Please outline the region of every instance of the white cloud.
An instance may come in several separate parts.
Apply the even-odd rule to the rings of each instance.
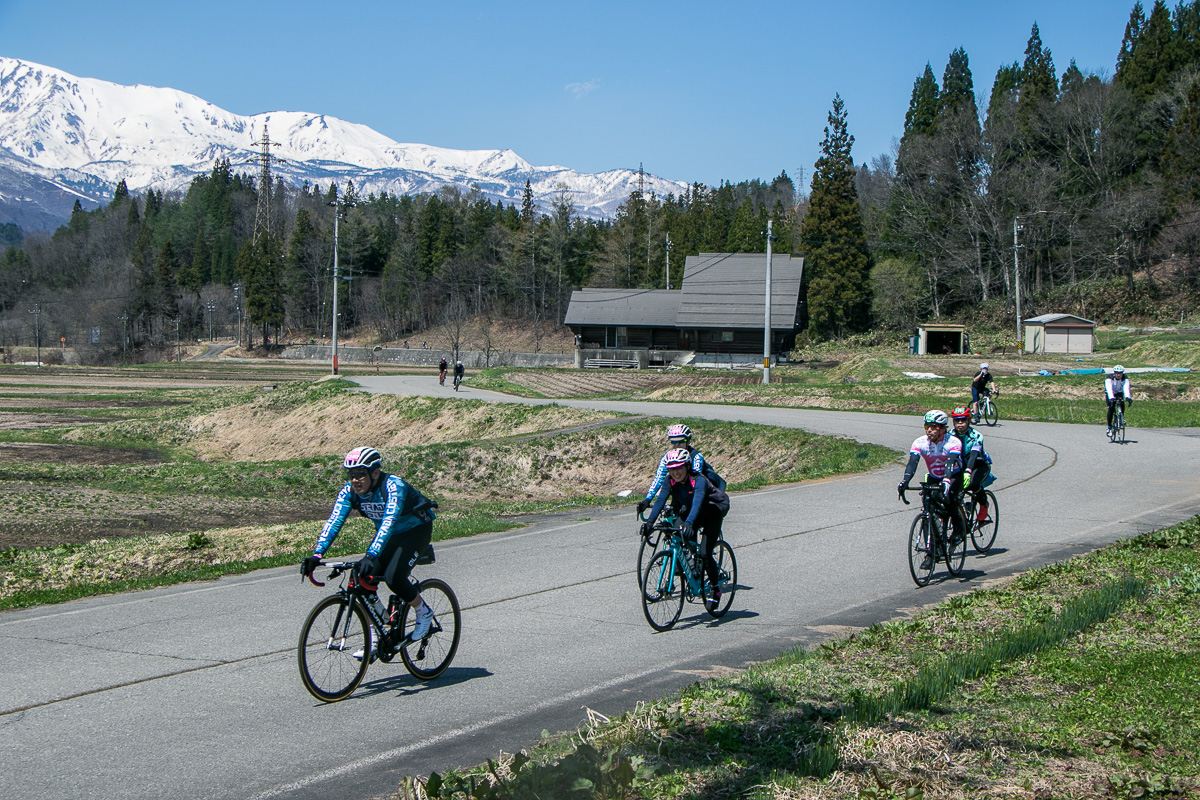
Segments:
[[[573,94],[577,100],[590,93],[597,88],[599,84],[598,80],[594,79],[586,82],[575,82],[565,85],[565,90]]]

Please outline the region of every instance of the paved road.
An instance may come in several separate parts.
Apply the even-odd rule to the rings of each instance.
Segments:
[[[899,468],[737,495],[725,531],[737,550],[741,586],[729,615],[718,624],[692,606],[673,632],[654,635],[642,617],[632,573],[636,542],[632,512],[580,512],[515,531],[440,544],[438,564],[422,571],[449,579],[464,605],[463,644],[450,671],[428,687],[412,680],[400,665],[374,665],[357,694],[333,707],[313,702],[297,678],[294,651],[300,620],[322,592],[299,581],[295,567],[0,615],[0,754],[0,798],[365,798],[392,793],[402,776],[469,764],[525,746],[543,730],[573,729],[588,707],[609,715],[688,682],[923,607],[1006,576],[1200,513],[1197,431],[1132,430],[1133,444],[1109,445],[1098,427],[1006,422],[985,434],[998,463],[1002,526],[997,551],[985,558],[970,556],[963,576],[917,589],[910,583],[904,554],[911,509],[894,498]],[[585,401],[565,405],[770,423],[844,435],[903,450],[919,432],[919,420],[893,416],[762,408]],[[442,393],[430,377],[360,379],[371,391]],[[468,387],[459,397],[483,396]]]

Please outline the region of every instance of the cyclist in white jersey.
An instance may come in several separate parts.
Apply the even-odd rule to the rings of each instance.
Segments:
[[[945,413],[939,410],[930,410],[924,417],[925,435],[918,438],[912,444],[903,480],[898,485],[898,490],[907,488],[917,469],[919,463],[923,458],[931,476],[941,481],[939,500],[949,512],[954,540],[963,537],[964,525],[961,510],[961,497],[962,483],[959,478],[962,467],[962,447],[959,438],[947,434],[949,419]]]
[[[1114,413],[1119,402],[1123,413],[1126,404],[1132,404],[1131,384],[1126,376],[1123,365],[1116,365],[1110,377],[1105,379],[1105,389],[1107,408],[1107,423],[1110,430],[1113,426]]]

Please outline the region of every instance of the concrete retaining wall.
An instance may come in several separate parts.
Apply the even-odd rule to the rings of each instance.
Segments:
[[[386,347],[375,353],[374,348],[359,347],[338,347],[339,363],[374,364],[377,356],[380,364],[423,366],[436,367],[443,356],[453,365],[453,352],[449,350],[427,349],[410,349]],[[531,353],[493,352],[489,360],[482,351],[464,351],[459,351],[459,358],[466,368],[479,369],[489,366],[546,367],[570,367],[574,365],[574,353]],[[332,348],[328,345],[300,345],[287,347],[281,354],[281,358],[302,360],[332,362]]]

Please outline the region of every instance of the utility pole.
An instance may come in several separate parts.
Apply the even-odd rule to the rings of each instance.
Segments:
[[[332,353],[332,375],[338,376],[338,291],[339,287],[338,258],[339,237],[338,228],[338,222],[340,214],[335,185],[334,190],[335,199],[332,204],[335,210],[334,219],[333,288],[332,313],[332,329],[331,333]]]
[[[181,327],[180,322],[180,318],[177,317],[171,321],[176,326],[177,340],[177,361],[181,363],[181,350],[180,329]]]
[[[241,287],[240,283],[236,283],[232,286],[234,293],[235,314],[237,339],[237,347],[241,348],[241,317],[240,300],[239,295]]]
[[[212,319],[215,308],[215,303],[211,300],[207,301],[205,306],[208,317],[209,340],[210,342],[214,341],[212,327]]]
[[[1018,347],[1023,349],[1021,331],[1021,305],[1019,259],[1019,245],[1018,234],[1023,228],[1019,223],[1020,217],[1015,215],[1013,227],[1014,284],[1016,337]]]
[[[770,362],[772,346],[772,327],[771,323],[772,307],[772,245],[774,238],[773,233],[772,220],[768,219],[766,235],[767,241],[767,254],[765,280],[765,318],[764,339],[763,384],[767,386],[770,382]]]
[[[665,248],[666,252],[665,263],[666,287],[667,291],[671,289],[670,272],[670,256],[672,249],[672,245],[669,234],[669,231],[666,235],[666,241]]]
[[[127,322],[128,318],[127,313],[118,318],[122,323],[122,338],[123,360],[123,365],[127,365]]]
[[[35,309],[28,311],[35,316],[35,328],[36,358],[36,365],[39,369],[41,364],[40,355],[40,316],[41,312],[39,304],[35,304]]]

